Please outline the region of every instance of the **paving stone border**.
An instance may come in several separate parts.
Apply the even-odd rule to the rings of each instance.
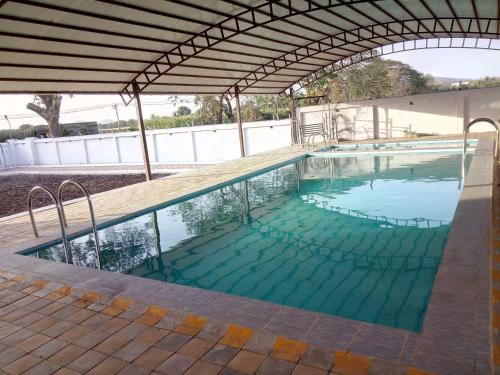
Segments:
[[[129,299],[109,296],[100,292],[84,290],[52,281],[0,270],[0,369],[7,374],[144,374],[211,374],[240,375],[246,374],[269,375],[273,374],[314,375],[359,375],[382,374],[432,375],[433,373],[376,358],[323,347],[282,336],[270,336],[248,327],[153,305],[146,305]]]

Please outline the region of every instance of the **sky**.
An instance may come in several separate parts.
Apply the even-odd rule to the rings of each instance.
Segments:
[[[457,49],[431,49],[425,50],[409,51],[388,55],[384,58],[403,61],[424,74],[428,73],[438,77],[473,79],[489,76],[500,76],[499,51],[491,50]],[[131,104],[125,108],[118,95],[76,95],[72,97],[65,96],[62,103],[61,122],[70,122],[89,121],[108,122],[116,120],[116,112],[110,105],[118,103],[118,110],[121,121],[136,118],[135,106]],[[0,129],[8,129],[8,124],[4,117],[6,115],[11,118],[11,124],[14,129],[25,123],[29,123],[33,125],[45,124],[45,121],[35,114],[26,109],[26,104],[34,99],[32,95],[0,95]],[[177,105],[170,103],[171,99],[167,96],[151,96],[143,95],[143,112],[145,118],[149,118],[154,114],[159,116],[170,115],[182,104],[194,109],[194,97],[180,97]],[[89,110],[67,113],[63,112],[80,108],[97,107],[102,107]],[[30,117],[15,118],[19,115],[27,115]]]

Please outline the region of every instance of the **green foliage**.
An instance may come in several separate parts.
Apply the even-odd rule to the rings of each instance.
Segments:
[[[290,113],[290,106],[289,99],[283,99],[271,96],[251,96],[249,97],[242,97],[241,111],[242,121],[257,121],[261,120],[284,119],[289,117]]]
[[[201,122],[199,114],[188,114],[190,115],[168,116],[160,116],[152,115],[150,119],[145,120],[145,125],[147,129],[155,129],[172,128],[199,125]]]
[[[186,116],[191,114],[192,112],[190,108],[186,106],[181,106],[177,109],[178,110],[174,112],[174,116]]]
[[[38,137],[44,135],[48,133],[49,129],[47,125],[39,125],[35,126],[28,124],[24,124],[16,129],[12,129],[12,139],[23,139],[31,137]],[[11,131],[8,129],[0,129],[0,141],[2,141],[10,138]]]
[[[409,65],[397,61],[375,58],[367,61],[355,64],[323,78],[308,86],[307,91],[307,96],[326,95],[335,102],[341,102],[381,98],[391,96],[398,96],[419,94],[426,91],[426,79],[423,74],[410,67]]]

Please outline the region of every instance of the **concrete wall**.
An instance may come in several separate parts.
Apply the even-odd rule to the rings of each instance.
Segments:
[[[464,124],[478,117],[487,117],[496,121],[500,119],[500,88],[485,88],[401,97],[337,104],[331,104],[329,109],[333,112],[337,108],[340,116],[339,127],[343,128],[345,123],[355,131],[349,136],[345,131],[344,136],[351,139],[367,139],[373,137],[374,119],[374,113],[378,112],[379,134],[380,138],[391,137],[401,137],[408,131],[432,134],[458,134],[463,132]],[[328,110],[328,105],[300,108],[299,121],[307,124],[321,122],[324,115]],[[477,124],[471,131],[492,131],[491,125]]]
[[[113,164],[117,163],[130,164],[142,163],[142,154],[138,132],[121,133],[55,138],[12,140],[0,144],[0,168],[31,165],[64,165],[87,164]],[[147,138],[149,155],[151,163],[215,163],[238,158],[240,154],[238,132],[236,124],[216,125],[178,128],[147,131]],[[276,121],[263,121],[244,124],[244,136],[247,155],[253,154],[291,145],[290,126],[290,119]]]

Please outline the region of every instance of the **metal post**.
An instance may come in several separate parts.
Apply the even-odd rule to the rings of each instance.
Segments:
[[[117,123],[119,131],[120,133],[121,131],[121,127],[120,120],[117,108],[118,108],[118,105],[116,104],[112,104],[112,106],[115,110],[117,119]]]
[[[378,107],[379,106],[375,105],[372,107],[373,111],[373,138],[375,139],[379,139],[380,137],[379,133],[380,131],[379,118],[379,114]]]
[[[295,102],[293,94],[293,90],[294,89],[290,88],[290,93],[291,105],[290,109],[291,113],[291,130],[292,144],[294,144],[298,143],[299,138],[297,132],[297,126],[296,111]]]
[[[239,87],[235,86],[236,111],[237,113],[238,131],[239,135],[240,149],[241,157],[245,157],[246,155],[244,142],[244,138],[242,125],[240,107],[239,91]]]
[[[12,138],[12,127],[9,119],[7,115],[4,115],[5,118],[9,126],[9,134],[11,140]]]
[[[146,136],[145,131],[145,127],[143,117],[142,109],[141,105],[140,92],[137,82],[133,82],[133,88],[134,94],[136,101],[136,106],[138,122],[142,151],[146,178],[148,181],[152,179],[152,175],[148,152]]]

